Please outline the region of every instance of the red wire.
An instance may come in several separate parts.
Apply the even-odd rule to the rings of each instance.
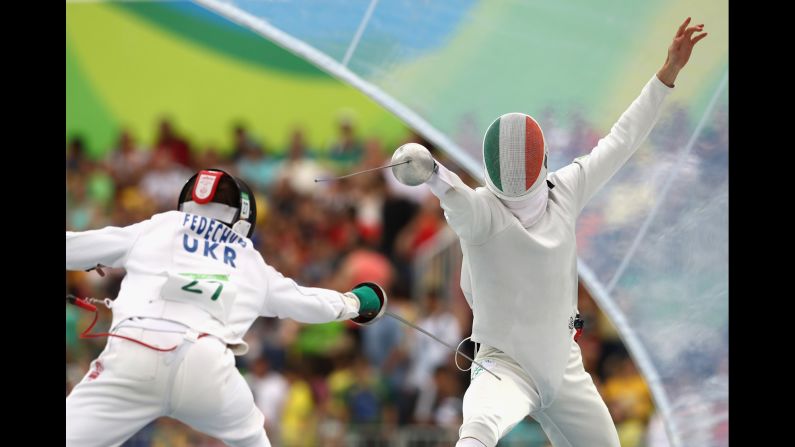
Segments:
[[[135,339],[121,335],[109,333],[99,333],[89,334],[89,333],[96,323],[99,315],[97,310],[94,310],[94,319],[90,326],[86,329],[80,334],[80,338],[84,339],[91,338],[97,338],[105,336],[110,337],[116,337],[131,341],[149,348],[158,351],[163,352],[167,352],[175,350],[178,346],[176,345],[168,349],[160,348]]]

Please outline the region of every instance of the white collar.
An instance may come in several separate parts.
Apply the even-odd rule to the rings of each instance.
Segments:
[[[546,185],[542,185],[537,192],[532,193],[527,197],[518,201],[512,201],[499,199],[513,215],[517,217],[524,227],[527,228],[535,224],[541,217],[546,209],[548,199],[549,187]]]

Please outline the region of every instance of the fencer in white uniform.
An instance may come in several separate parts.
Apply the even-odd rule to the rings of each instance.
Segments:
[[[547,148],[543,133],[532,116],[512,112],[495,120],[484,135],[483,152],[486,186],[472,190],[459,177],[431,158],[429,151],[414,142],[400,147],[393,156],[392,163],[403,163],[392,168],[397,179],[408,185],[427,183],[439,199],[448,223],[458,235],[463,253],[461,287],[473,313],[472,341],[481,344],[475,359],[500,377],[501,381],[474,365],[465,397],[458,446],[491,447],[528,414],[537,420],[555,447],[620,446],[617,433],[609,413],[590,376],[584,370],[580,349],[575,340],[578,282],[574,223],[585,205],[633,154],[651,131],[679,71],[686,64],[694,44],[707,34],[692,35],[704,25],[687,28],[690,18],[678,29],[664,66],[653,76],[603,140],[587,155],[554,172],[547,173]]]
[[[234,355],[242,355],[249,349],[242,338],[258,316],[288,318],[309,324],[349,319],[361,324],[370,324],[383,314],[387,299],[378,285],[365,283],[346,293],[325,289],[300,286],[268,265],[249,239],[256,219],[256,202],[247,184],[221,171],[204,169],[191,178],[181,192],[178,211],[166,212],[134,225],[79,232],[66,232],[66,270],[86,270],[100,265],[127,269],[119,293],[112,306],[111,336],[102,354],[91,363],[90,370],[66,399],[66,446],[117,446],[157,417],[170,416],[231,446],[269,446],[262,414],[255,404],[250,389],[235,366]]]

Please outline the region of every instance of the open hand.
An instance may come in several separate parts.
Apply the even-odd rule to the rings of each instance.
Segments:
[[[703,24],[687,27],[692,19],[688,17],[679,27],[671,44],[668,49],[667,57],[663,66],[657,74],[658,78],[669,87],[673,87],[674,83],[679,71],[688,63],[694,46],[709,34],[703,32],[704,26]]]

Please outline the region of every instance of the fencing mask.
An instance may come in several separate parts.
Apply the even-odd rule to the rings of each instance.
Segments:
[[[217,169],[209,169],[200,171],[188,180],[181,191],[178,206],[178,210],[215,219],[229,226],[237,233],[248,238],[253,234],[256,218],[256,202],[252,191],[245,182]]]
[[[498,197],[506,201],[521,201],[542,188],[546,188],[547,164],[547,153],[546,144],[542,130],[536,121],[528,115],[520,113],[509,113],[501,116],[490,125],[484,137],[483,148],[483,156],[486,173],[486,182],[488,189]]]

